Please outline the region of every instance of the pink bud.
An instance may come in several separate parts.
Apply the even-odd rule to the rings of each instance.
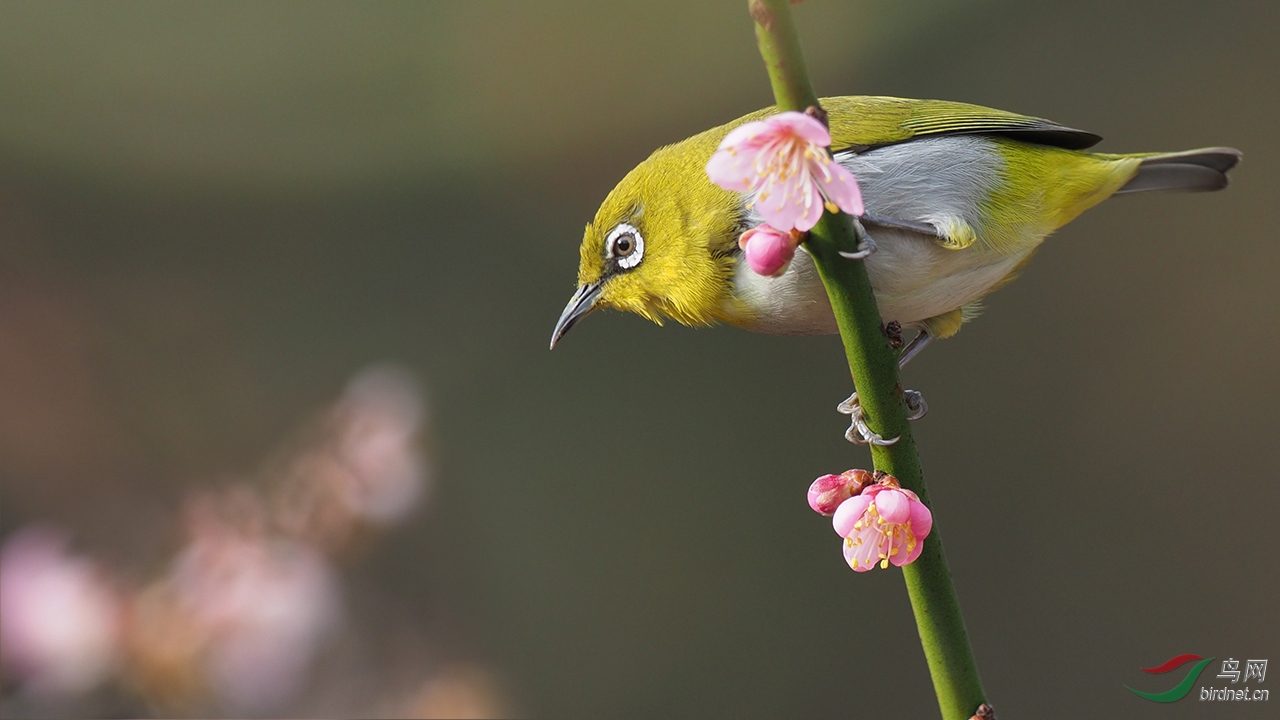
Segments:
[[[860,493],[865,486],[875,481],[871,472],[859,469],[853,469],[839,475],[830,474],[820,477],[811,484],[808,493],[808,501],[812,509],[820,514],[830,516],[846,499]]]
[[[794,256],[798,240],[790,233],[777,230],[767,225],[762,225],[745,232],[739,239],[739,244],[744,250],[748,265],[757,273],[769,277],[776,277],[783,274]]]

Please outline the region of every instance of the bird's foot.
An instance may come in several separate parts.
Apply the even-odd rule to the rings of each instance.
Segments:
[[[837,411],[850,416],[850,426],[845,435],[846,439],[854,444],[888,446],[898,443],[900,437],[887,439],[870,429],[867,422],[856,392],[837,406]],[[912,421],[920,419],[927,414],[928,406],[921,393],[909,389],[904,391],[904,399],[907,410],[907,420]]]
[[[907,410],[907,421],[914,421],[922,418],[928,413],[928,405],[920,392],[908,389],[904,391],[904,399]]]
[[[895,444],[901,438],[897,437],[887,439],[870,429],[866,422],[864,414],[856,392],[837,406],[837,412],[850,416],[850,426],[844,437],[853,444],[887,446]]]
[[[858,242],[856,251],[852,252],[837,251],[839,255],[845,258],[855,260],[861,260],[867,258],[877,250],[877,245],[856,217],[852,219]]]

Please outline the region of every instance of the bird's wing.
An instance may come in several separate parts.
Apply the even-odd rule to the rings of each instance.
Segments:
[[[1076,150],[1090,148],[1101,140],[1101,136],[1060,125],[1047,120],[959,102],[932,100],[921,100],[876,96],[848,96],[821,99],[822,104],[829,114],[833,152],[858,151],[898,143],[925,136],[968,134],[986,134],[1006,136],[1022,141]]]

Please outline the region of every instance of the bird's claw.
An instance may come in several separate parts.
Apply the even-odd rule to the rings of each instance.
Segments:
[[[839,255],[845,258],[855,260],[861,260],[867,258],[877,250],[877,246],[875,242],[867,232],[857,218],[853,218],[853,223],[858,242],[857,251],[851,252],[837,251]]]
[[[889,446],[900,441],[900,436],[887,439],[870,429],[855,392],[848,398],[837,406],[837,412],[850,416],[850,426],[845,435],[846,439],[855,444],[866,445]],[[918,420],[927,414],[928,406],[920,392],[912,390],[904,390],[904,398],[907,410],[907,419],[911,421]]]
[[[920,392],[908,389],[904,391],[904,399],[907,410],[907,421],[913,421],[923,418],[928,413],[928,405]]]
[[[870,429],[866,422],[864,413],[861,407],[856,392],[837,406],[837,411],[850,416],[850,426],[844,436],[849,442],[862,445],[890,446],[898,442],[900,437],[887,439]]]

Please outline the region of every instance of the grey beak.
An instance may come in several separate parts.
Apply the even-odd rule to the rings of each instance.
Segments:
[[[553,349],[564,334],[583,317],[594,310],[601,293],[600,283],[580,286],[570,299],[555,326],[550,343],[550,348]]]

